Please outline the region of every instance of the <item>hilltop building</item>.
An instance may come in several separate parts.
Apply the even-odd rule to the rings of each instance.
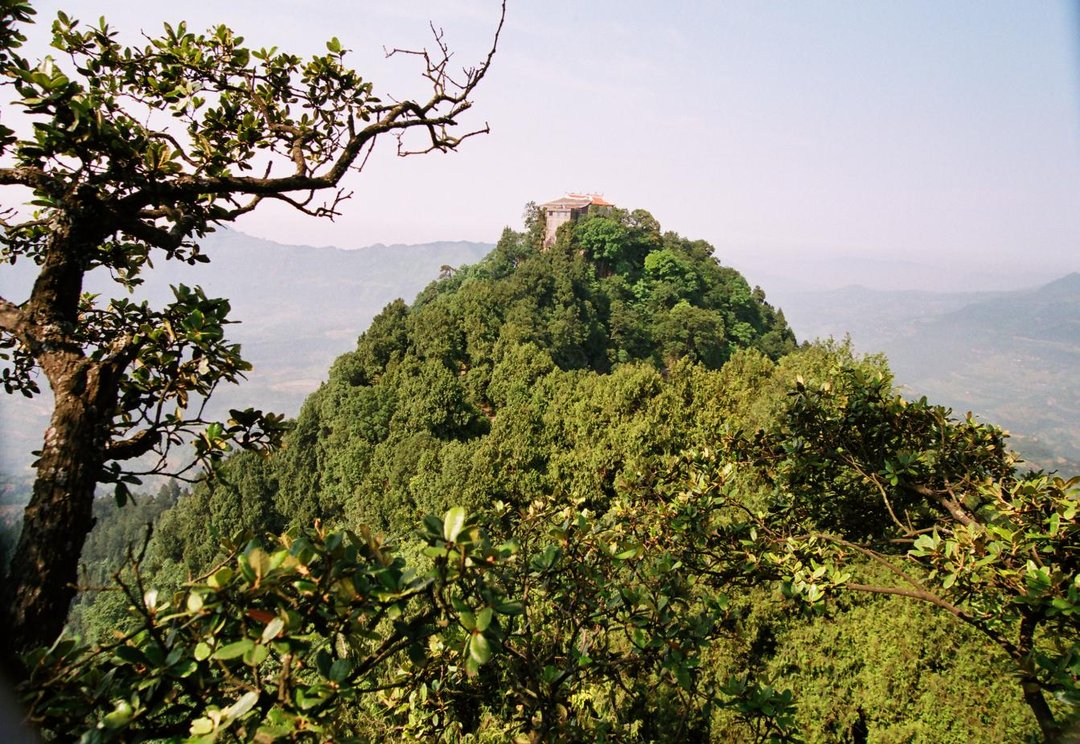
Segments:
[[[541,205],[545,215],[545,233],[544,244],[545,248],[554,243],[559,226],[568,222],[579,218],[586,213],[590,207],[609,208],[615,206],[597,194],[568,194],[561,198]]]

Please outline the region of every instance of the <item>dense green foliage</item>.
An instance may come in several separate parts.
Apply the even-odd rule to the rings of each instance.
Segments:
[[[20,0],[0,0],[0,74],[35,125],[30,139],[0,126],[0,183],[33,190],[37,216],[4,224],[0,261],[33,260],[40,272],[27,303],[0,302],[4,387],[33,396],[39,367],[54,392],[55,409],[10,580],[10,648],[51,638],[74,589],[74,565],[91,524],[95,485],[116,483],[117,507],[98,505],[99,528],[84,549],[83,590],[65,639],[27,652],[20,692],[42,734],[59,741],[761,741],[1057,739],[1080,704],[1080,480],[1018,471],[1002,430],[896,394],[885,363],[827,342],[798,349],[781,313],[703,243],[664,232],[648,212],[601,208],[565,225],[546,249],[541,213],[530,207],[523,234],[508,229],[489,258],[432,283],[411,306],[392,302],[334,368],[291,427],[251,410],[209,424],[199,402],[249,368],[224,335],[230,303],[180,285],[165,308],[83,294],[85,273],[101,267],[129,290],[154,256],[194,263],[205,260],[195,238],[275,197],[309,214],[333,215],[344,194],[309,208],[316,191],[334,188],[376,137],[419,127],[435,150],[454,149],[465,136],[452,132],[495,53],[456,84],[447,72],[448,48],[419,55],[432,99],[385,103],[343,60],[337,39],[309,63],[275,50],[250,50],[226,27],[197,36],[178,24],[140,48],[124,48],[104,22],[87,29],[60,13],[52,35],[68,69],[49,59],[34,66],[17,53],[31,8]],[[137,477],[123,462],[155,451],[164,470],[170,449],[190,434],[212,474],[182,499],[175,488],[125,506]],[[244,175],[264,155],[271,163],[261,177]],[[228,456],[231,442],[257,452]]]
[[[429,638],[446,631],[448,615],[473,626],[455,663],[472,674],[491,658],[485,634],[497,637],[498,625],[488,608],[481,624],[468,609],[479,602],[493,603],[501,615],[521,611],[485,587],[482,574],[510,551],[490,546],[459,510],[451,510],[444,521],[432,520],[429,547],[443,551],[428,576],[417,576],[368,532],[353,534],[315,532],[283,537],[267,550],[254,542],[168,600],[157,589],[145,589],[137,569],[131,582],[119,584],[140,617],[135,629],[93,651],[67,640],[29,656],[30,678],[25,687],[32,702],[30,718],[56,734],[86,729],[85,742],[171,737],[210,743],[228,732],[247,740],[314,736],[339,741],[350,737],[340,730],[338,710],[383,687],[386,675],[408,677],[393,668],[404,660],[419,664],[426,657]],[[110,655],[107,673],[99,661],[102,653]],[[451,662],[450,653],[443,650],[440,662]]]
[[[619,472],[641,466],[649,456],[680,451],[704,433],[693,424],[697,412],[708,410],[694,399],[717,392],[698,388],[695,377],[707,385],[699,367],[716,370],[739,348],[758,348],[774,358],[795,346],[783,320],[735,271],[716,264],[707,245],[664,233],[646,212],[596,214],[578,222],[548,251],[540,251],[534,236],[506,231],[494,252],[484,261],[430,286],[410,308],[399,302],[388,306],[361,338],[356,351],[337,360],[325,385],[304,405],[291,440],[276,469],[278,510],[289,520],[348,518],[400,533],[425,513],[445,509],[450,501],[478,507],[499,498],[515,504],[526,494],[610,489]],[[599,228],[617,228],[625,249],[617,256],[598,253],[594,235]],[[651,266],[656,255],[681,266],[681,279]]]
[[[796,349],[782,319],[738,274],[712,261],[707,246],[664,233],[645,212],[592,214],[563,229],[551,250],[539,251],[536,222],[523,234],[506,231],[494,254],[429,286],[411,307],[400,301],[387,307],[306,404],[283,450],[270,457],[238,455],[161,517],[138,569],[120,572],[128,594],[103,593],[79,611],[81,628],[119,628],[105,652],[119,659],[145,652],[154,631],[170,638],[201,612],[290,614],[291,590],[264,597],[262,584],[212,609],[184,610],[190,595],[208,596],[207,575],[242,558],[234,532],[260,536],[287,553],[313,522],[354,530],[363,546],[385,533],[399,546],[380,549],[399,578],[428,576],[396,619],[369,625],[367,642],[402,644],[370,665],[370,646],[336,643],[326,624],[300,632],[313,661],[277,695],[283,658],[263,636],[272,616],[227,623],[206,644],[256,654],[238,668],[260,681],[242,688],[219,677],[212,659],[195,659],[191,672],[215,697],[133,692],[123,679],[91,701],[85,691],[103,667],[77,645],[41,659],[41,671],[79,668],[70,688],[41,682],[41,705],[63,704],[69,730],[100,722],[99,737],[170,731],[182,736],[262,737],[304,737],[308,724],[341,738],[464,741],[719,741],[742,740],[1007,741],[1053,735],[1072,714],[1076,691],[1076,482],[1017,472],[1001,431],[895,395],[883,359],[854,357],[846,345],[816,344]],[[457,562],[475,581],[438,574],[457,555],[444,530],[466,515],[487,560]],[[324,686],[333,667],[361,670],[304,711],[294,689]],[[150,613],[137,582],[179,592],[172,616]],[[152,678],[165,680],[198,644],[195,638]],[[121,697],[124,720],[110,729]]]
[[[833,588],[901,596],[928,602],[979,632],[1010,661],[1026,700],[1048,741],[1061,731],[1047,696],[1072,707],[1080,700],[1080,573],[1076,548],[1080,527],[1080,476],[1069,479],[1037,473],[1017,473],[1002,430],[975,420],[953,421],[947,409],[895,395],[890,377],[842,365],[822,381],[797,380],[789,402],[772,431],[761,432],[743,449],[774,489],[770,512],[761,518],[768,531],[761,552],[778,565],[790,592],[815,602]],[[866,583],[849,571],[850,562],[867,560],[890,570],[893,583]]]

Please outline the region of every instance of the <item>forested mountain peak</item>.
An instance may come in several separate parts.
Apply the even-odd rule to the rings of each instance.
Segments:
[[[1040,692],[1021,699],[1017,674],[1047,690],[1071,690],[1068,646],[1035,672],[1022,651],[1001,662],[1012,645],[997,629],[1019,627],[1028,645],[1074,632],[1070,614],[1048,615],[1038,636],[1026,617],[1035,580],[1044,583],[1039,607],[1074,607],[1073,573],[1035,567],[1024,551],[1056,547],[1076,531],[1075,481],[1017,474],[1002,431],[928,403],[899,398],[882,357],[855,358],[848,345],[822,341],[797,348],[785,321],[739,273],[718,263],[709,244],[667,232],[645,211],[592,213],[561,226],[545,251],[543,223],[533,209],[523,231],[505,230],[495,250],[477,264],[446,271],[411,303],[389,303],[304,405],[282,449],[267,458],[248,452],[231,458],[158,520],[147,556],[157,585],[178,586],[183,575],[200,576],[242,548],[230,535],[285,536],[243,548],[238,564],[193,601],[237,589],[241,619],[249,602],[281,602],[278,587],[314,586],[308,574],[329,577],[311,612],[352,611],[344,602],[417,600],[419,605],[391,623],[376,613],[354,644],[376,649],[390,697],[366,697],[367,681],[339,694],[359,696],[363,705],[325,709],[339,732],[406,731],[428,741],[444,730],[490,733],[496,741],[537,730],[536,740],[599,740],[611,732],[632,732],[634,740],[752,740],[751,729],[784,739],[797,723],[809,741],[847,740],[859,735],[942,741],[1024,739],[1037,723],[1049,732],[1057,725]],[[75,615],[83,631],[98,637],[125,622],[116,603],[101,595]],[[425,635],[404,654],[384,659],[379,632],[411,633],[418,627]],[[345,581],[337,561],[345,539],[373,574]],[[320,670],[330,680],[358,655],[327,645]],[[260,625],[214,652],[225,656],[265,646]],[[880,667],[902,668],[911,679],[904,690],[881,686]],[[417,689],[428,701],[400,706]],[[978,557],[959,565],[955,551]],[[975,711],[972,698],[994,701]],[[344,526],[352,538],[326,533]]]
[[[432,347],[424,332],[411,334],[411,348],[419,358],[439,358],[451,366],[455,360],[472,368],[493,363],[495,343],[533,343],[548,352],[561,369],[584,368],[605,371],[622,362],[647,359],[659,366],[686,356],[716,369],[738,348],[752,346],[775,358],[794,348],[794,338],[781,314],[766,303],[762,290],[753,289],[735,269],[722,266],[713,256],[712,245],[686,239],[673,232],[662,232],[659,224],[646,210],[629,211],[606,207],[560,227],[556,243],[544,249],[542,216],[535,207],[528,212],[525,232],[505,230],[494,251],[480,263],[457,271],[423,291],[408,312],[412,326],[456,328]],[[365,356],[368,343],[362,336],[357,353]]]
[[[768,362],[795,348],[795,340],[783,317],[738,272],[718,263],[709,244],[664,231],[648,212],[606,208],[561,226],[556,242],[545,250],[542,215],[531,207],[523,232],[506,228],[494,250],[478,263],[445,272],[408,305],[400,299],[388,305],[360,337],[355,350],[336,359],[326,383],[304,404],[286,449],[268,464],[244,458],[240,481],[258,483],[259,512],[268,528],[343,517],[395,533],[408,530],[423,513],[446,508],[450,497],[473,505],[502,497],[515,502],[569,479],[609,488],[630,460],[610,447],[605,462],[571,464],[561,457],[593,456],[601,438],[628,436],[616,420],[643,416],[668,431],[651,433],[635,418],[640,456],[671,453],[701,438],[689,421],[666,422],[695,399],[689,392],[677,406],[662,381],[691,375],[690,369],[717,370],[741,348]],[[214,551],[213,538],[200,528],[188,536],[204,545],[196,551],[183,539],[176,556]],[[579,423],[596,429],[571,433]]]

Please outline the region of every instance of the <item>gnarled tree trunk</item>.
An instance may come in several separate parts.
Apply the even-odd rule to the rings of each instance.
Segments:
[[[54,641],[63,628],[71,602],[77,590],[77,566],[86,537],[93,525],[92,511],[95,488],[101,472],[107,437],[107,422],[112,410],[109,398],[115,398],[115,392],[103,389],[99,366],[79,355],[67,354],[44,366],[55,396],[54,411],[44,439],[31,500],[25,512],[18,546],[10,567],[5,595],[9,635],[7,642],[10,650],[19,652]]]

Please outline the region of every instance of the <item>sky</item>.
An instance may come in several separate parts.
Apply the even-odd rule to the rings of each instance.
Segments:
[[[281,242],[344,247],[451,240],[496,241],[504,226],[520,227],[524,204],[554,199],[568,191],[598,192],[621,207],[647,209],[668,229],[713,243],[720,258],[737,266],[820,265],[845,261],[949,268],[962,277],[1054,275],[1080,269],[1080,17],[1074,2],[976,0],[880,2],[648,2],[633,0],[509,0],[506,25],[492,69],[464,126],[490,124],[491,134],[466,141],[459,152],[399,160],[392,140],[384,141],[364,170],[345,183],[355,193],[335,223],[270,206],[242,219],[237,229]],[[414,59],[384,57],[384,47],[430,47],[429,21],[441,28],[461,67],[481,61],[498,21],[497,0],[382,0],[313,4],[275,0],[166,3],[94,0],[39,1],[39,35],[59,7],[88,22],[103,14],[125,39],[156,31],[163,21],[186,20],[198,30],[225,22],[253,44],[315,54],[334,35],[352,52],[347,59],[381,92],[400,98],[425,94]]]

